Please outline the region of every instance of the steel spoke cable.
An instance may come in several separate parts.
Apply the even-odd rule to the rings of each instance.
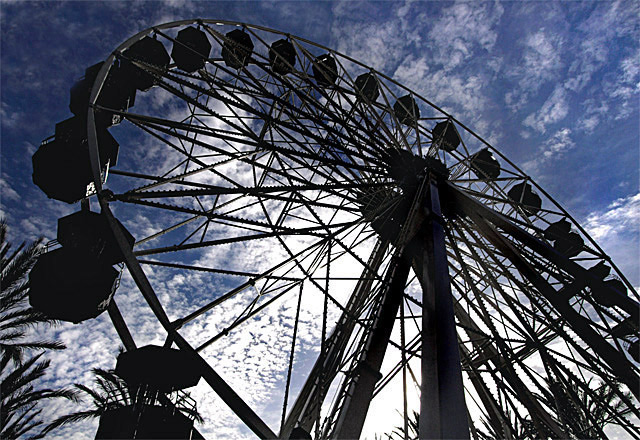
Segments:
[[[596,371],[601,372],[606,370],[606,364],[599,358],[597,358],[592,355],[575,341],[575,336],[568,334],[561,325],[561,316],[551,316],[549,310],[548,310],[540,304],[538,298],[530,293],[528,289],[522,287],[523,285],[519,282],[517,282],[521,287],[522,291],[538,306],[538,310],[544,315],[546,323],[555,330],[558,336],[562,337],[564,341],[575,349],[585,361],[592,363],[592,371]],[[627,405],[631,404],[629,399],[622,394],[618,393],[619,399],[624,400]],[[605,381],[609,382],[607,376],[601,376]],[[636,411],[636,415],[640,417],[640,411]]]
[[[507,362],[502,363],[504,368],[508,371],[512,379],[510,379],[519,382],[518,375],[508,361],[514,360],[516,364],[520,366],[528,377],[536,383],[535,379],[528,373],[528,368],[524,365],[520,359],[514,359],[502,338],[495,327],[486,308],[484,300],[481,295],[476,295],[476,302],[479,308],[476,310],[483,319],[484,324],[490,329],[497,346],[500,356],[505,358]],[[519,393],[522,393],[525,398],[522,402],[529,410],[529,413],[534,423],[542,422],[557,435],[564,436],[564,434],[558,425],[555,423],[541,406],[537,399],[530,393],[526,389],[523,385],[520,385]],[[469,285],[473,290],[476,286],[471,282]],[[538,383],[538,389],[543,389]]]
[[[277,300],[303,282],[303,280],[293,283],[285,289],[266,301],[254,310],[250,311],[246,316],[239,316],[232,324],[225,328],[217,334],[199,345],[195,350],[199,352],[203,350],[221,338],[227,335],[237,327],[261,312]],[[259,299],[259,295],[255,300],[256,301]],[[253,302],[249,305],[253,305]]]
[[[235,113],[232,109],[232,104],[236,104],[241,110],[255,114],[258,118],[263,118],[268,115],[261,114],[247,104],[239,105],[241,101],[236,97],[235,101],[217,93],[211,97],[213,97],[225,103],[230,110]],[[296,131],[305,126],[301,124],[289,124],[285,121],[279,121],[281,126]],[[176,93],[178,90],[166,83],[161,83],[162,86],[169,91]],[[198,90],[198,87],[185,81],[181,81],[175,77],[169,77],[175,81],[184,85],[188,84]],[[312,134],[310,131],[304,131],[303,133],[316,139],[316,141],[320,141],[321,139]],[[247,134],[250,130],[248,126],[245,126],[246,129],[244,133]],[[222,83],[217,84],[224,89],[226,85]],[[235,115],[237,120],[242,120]],[[274,95],[272,99],[278,99]],[[329,127],[324,127],[325,129],[329,129]],[[355,164],[350,164],[351,166],[355,166]],[[227,95],[232,96],[232,93]],[[209,90],[213,92],[213,89]]]
[[[285,386],[285,392],[281,419],[280,430],[283,428],[286,418],[287,406],[292,374],[294,357],[297,333],[298,329],[300,312],[302,297],[304,283],[300,282],[300,291],[298,298],[294,323],[292,339]]]

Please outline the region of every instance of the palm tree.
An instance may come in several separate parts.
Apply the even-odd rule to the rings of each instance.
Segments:
[[[99,417],[109,410],[133,404],[129,388],[126,384],[120,377],[116,375],[114,370],[107,370],[95,368],[92,371],[95,377],[94,380],[97,386],[96,390],[82,384],[74,384],[74,386],[80,393],[90,397],[93,401],[93,406],[86,410],[76,412],[62,416],[55,420],[42,431],[44,435],[55,429],[66,424],[75,423],[80,421]],[[80,396],[79,400],[83,400]]]
[[[577,382],[577,378],[569,376],[563,380],[555,379],[548,380],[549,390],[541,399],[547,406],[555,410],[556,420],[562,425],[569,436],[575,439],[589,439],[600,438],[605,426],[612,422],[611,413],[623,415],[630,412],[625,403],[618,398],[619,388],[618,383],[608,384],[601,384],[595,388],[590,387],[591,380],[582,385]],[[517,418],[512,427],[514,438],[525,440],[554,437],[549,433],[540,433],[530,419],[526,418],[519,424]],[[502,434],[497,432],[486,419],[482,421],[487,431],[478,430],[479,437],[484,440],[503,438]],[[590,392],[584,391],[588,388]]]
[[[26,353],[35,349],[61,349],[65,348],[61,342],[54,340],[32,340],[28,338],[29,331],[39,324],[51,324],[55,322],[29,306],[27,301],[28,291],[28,273],[34,264],[42,248],[42,237],[27,245],[23,242],[15,251],[11,250],[12,245],[7,240],[7,225],[4,219],[0,219],[0,408],[0,438],[15,438],[28,435],[44,422],[39,419],[42,410],[37,407],[42,400],[60,397],[74,399],[76,394],[70,390],[36,389],[34,384],[44,376],[49,365],[49,360],[40,360],[42,353],[24,360]],[[40,438],[37,434],[29,438]]]
[[[407,433],[405,433],[405,426],[399,426],[394,429],[391,434],[385,434],[386,437],[391,440],[397,439],[398,440],[404,440],[405,438],[412,439],[418,439],[419,433],[419,414],[417,411],[413,411],[412,416],[408,418],[407,423]]]
[[[56,321],[52,320],[28,305],[28,274],[42,250],[42,237],[27,245],[23,243],[11,253],[12,244],[7,241],[7,225],[5,219],[0,219],[0,352],[2,356],[6,356],[19,365],[26,350],[35,349],[52,349],[56,350],[66,348],[60,341],[50,340],[25,340],[28,331],[39,324],[55,324]]]
[[[40,361],[41,353],[20,364],[15,364],[9,354],[4,353],[0,360],[0,439],[14,439],[33,431],[43,423],[38,417],[42,410],[36,406],[43,400],[62,397],[68,399],[75,400],[75,392],[68,390],[57,390],[46,388],[35,389],[34,383],[44,375],[49,365],[49,360]],[[38,434],[27,437],[31,439],[41,438],[43,434]]]
[[[195,408],[183,405],[180,399],[190,399],[188,393],[179,392],[177,402],[171,402],[167,396],[144,387],[131,387],[113,370],[107,370],[97,368],[93,369],[95,389],[86,386],[82,384],[73,384],[79,393],[89,397],[93,400],[93,406],[88,409],[62,416],[55,420],[42,431],[44,435],[63,425],[99,417],[111,410],[128,406],[142,405],[158,403],[167,406],[175,407],[178,411],[200,423],[204,421]]]
[[[559,418],[574,437],[580,439],[590,439],[600,437],[605,426],[612,422],[611,413],[623,415],[630,412],[625,403],[619,399],[620,386],[615,381],[612,385],[601,383],[595,388],[590,387],[591,379],[581,387],[574,378],[568,377],[563,381],[555,379],[549,381],[550,388],[554,396],[547,396],[547,404],[553,408],[557,408]],[[590,392],[584,390],[589,388]]]

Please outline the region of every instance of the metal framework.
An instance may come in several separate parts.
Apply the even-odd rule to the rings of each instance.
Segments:
[[[156,26],[131,37],[108,57],[94,82],[88,115],[89,146],[98,201],[123,249],[128,272],[166,333],[168,344],[201,355],[205,380],[248,428],[261,438],[288,438],[297,426],[317,438],[359,438],[370,406],[381,400],[399,413],[387,412],[387,433],[400,426],[400,437],[449,438],[605,437],[603,424],[614,423],[633,437],[640,437],[638,398],[639,365],[626,350],[638,337],[638,294],[602,250],[560,205],[502,154],[446,112],[395,81],[357,61],[307,40],[258,26],[216,20],[189,20]],[[153,77],[157,87],[139,95],[129,110],[107,109],[97,104],[110,69],[127,59],[127,47],[150,35],[169,49],[178,43],[176,33],[188,25],[203,31],[213,46],[203,68],[191,73],[128,59]],[[214,360],[237,356],[233,336],[264,331],[265,316],[280,339],[281,376],[274,380],[264,401],[228,384],[237,382],[233,369],[222,371]],[[113,132],[122,142],[118,166],[109,169],[108,190],[102,183],[96,117],[108,110],[124,120]],[[561,220],[568,221],[582,243],[578,253],[566,253],[544,232]],[[255,45],[245,63],[231,67],[221,54],[236,44],[228,34],[241,29]],[[287,63],[286,73],[276,73],[269,52],[275,40],[287,40],[295,50],[295,63]],[[114,301],[108,311],[127,350],[136,345]],[[594,275],[593,267],[605,262],[629,291],[624,293]],[[145,231],[131,252],[116,219]],[[541,206],[535,207],[512,190],[525,182],[540,196]],[[447,146],[434,126],[444,121],[460,140],[460,146]],[[478,164],[478,152],[485,148],[499,164],[498,174]],[[419,433],[408,432],[413,410],[419,413]],[[407,152],[400,164],[389,161],[390,152]],[[606,388],[621,406],[601,401]],[[311,354],[317,358],[312,368],[300,362]]]

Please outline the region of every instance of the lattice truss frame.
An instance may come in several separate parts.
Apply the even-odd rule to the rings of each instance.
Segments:
[[[145,233],[126,256],[128,270],[168,334],[168,342],[206,357],[232,333],[249,331],[259,318],[287,299],[297,312],[282,318],[290,330],[280,398],[283,409],[279,427],[262,427],[258,402],[253,410],[242,407],[241,391],[228,393],[217,373],[232,381],[232,372],[206,373],[205,378],[229,405],[248,426],[260,436],[286,435],[299,425],[323,438],[334,435],[346,394],[390,283],[389,276],[411,233],[410,221],[394,216],[403,200],[402,190],[385,163],[385,151],[393,149],[439,160],[448,169],[448,178],[439,187],[447,257],[466,398],[472,435],[488,429],[503,436],[516,435],[528,424],[553,436],[579,435],[559,409],[559,385],[589,419],[590,413],[583,398],[598,399],[598,386],[611,386],[628,410],[607,409],[606,418],[636,437],[640,431],[626,416],[639,416],[637,389],[638,367],[626,351],[637,338],[637,329],[620,333],[637,315],[638,293],[592,238],[555,200],[501,153],[445,111],[390,78],[349,57],[309,41],[266,28],[225,21],[197,20],[165,24],[139,33],[113,51],[94,81],[88,125],[95,185],[103,211],[126,224],[145,224]],[[385,394],[385,387],[398,392],[406,427],[420,384],[419,374],[422,292],[414,274],[407,281],[384,365],[373,395]],[[148,34],[168,47],[176,45],[176,31],[190,24],[205,32],[213,47],[204,67],[190,74],[171,64],[166,68],[127,58],[127,49]],[[96,103],[111,69],[127,60],[152,76],[156,87],[138,96],[135,106],[127,109],[104,108]],[[112,133],[127,140],[105,186],[94,120],[105,111],[124,121]],[[298,374],[296,332],[302,331],[301,315],[314,311],[317,318],[312,339],[318,359],[304,386],[292,389],[291,378]],[[590,277],[588,269],[605,262],[628,290],[625,299],[609,307],[598,301],[592,290],[607,289]],[[208,292],[166,291],[151,273],[197,276],[216,281]],[[228,31],[244,31],[255,45],[248,60],[238,68],[229,67],[221,55],[223,46],[234,47]],[[563,219],[582,242],[580,252],[569,257],[560,253],[544,231]],[[273,73],[268,47],[282,38],[295,47],[295,63],[287,74]],[[462,141],[456,149],[447,151],[433,126],[446,121]],[[523,198],[515,200],[509,190],[526,183],[540,198],[542,205],[534,209]],[[491,176],[478,162],[478,152],[485,148],[499,164],[499,176]],[[371,226],[376,221],[380,230],[399,220],[402,228],[390,239]],[[361,77],[372,78],[379,95],[367,98]],[[335,72],[322,64],[327,54],[336,62]],[[420,207],[411,206],[406,219],[420,217]],[[588,432],[606,437],[595,422]],[[363,196],[376,203],[364,209]],[[120,321],[120,334],[127,334],[126,325]]]

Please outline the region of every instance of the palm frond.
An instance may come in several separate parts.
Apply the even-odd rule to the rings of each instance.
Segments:
[[[58,418],[49,424],[42,430],[42,434],[45,435],[57,428],[67,424],[75,423],[84,420],[99,417],[104,411],[99,408],[94,408],[89,410],[81,411],[65,415]]]
[[[42,251],[42,237],[25,247],[25,243],[22,243],[14,253],[7,259],[3,261],[3,265],[0,269],[0,273],[1,279],[0,283],[2,291],[11,291],[12,287],[26,276],[31,268],[35,263],[37,257]]]
[[[24,376],[33,365],[38,361],[42,354],[38,354],[17,367],[3,378],[0,384],[0,395],[5,396],[9,395],[18,388],[17,384],[19,383],[26,384]],[[42,371],[42,368],[38,369]],[[48,362],[46,361],[48,367]]]
[[[0,316],[0,330],[4,330],[8,328],[33,328],[40,324],[53,325],[57,325],[60,321],[53,320],[42,313],[32,308],[28,308],[20,307],[13,310],[8,310],[4,315]]]
[[[11,243],[7,241],[7,225],[5,219],[0,219],[0,404],[0,438],[41,438],[42,434],[32,432],[43,423],[40,417],[42,410],[37,407],[40,402],[47,399],[60,398],[76,400],[76,392],[68,389],[37,389],[34,384],[43,377],[49,366],[49,360],[41,360],[42,352],[24,361],[25,355],[33,350],[61,349],[65,346],[58,340],[30,340],[30,330],[41,324],[55,324],[56,322],[30,307],[27,298],[29,293],[28,274],[42,250],[42,237],[27,245],[23,243],[13,250]]]
[[[147,405],[159,404],[163,406],[173,406],[180,412],[201,424],[204,420],[195,407],[191,408],[186,405],[181,405],[183,399],[189,399],[189,394],[185,393],[173,403],[167,395],[143,387],[139,388],[132,388],[113,370],[94,368],[92,371],[94,375],[94,388],[79,384],[73,384],[78,392],[78,400],[82,400],[79,394],[85,394],[93,399],[93,407],[61,417],[45,427],[43,434],[48,433],[60,426],[82,420],[86,418],[101,416],[104,412],[115,408],[138,404]]]
[[[39,421],[33,421],[41,412],[41,410],[34,410],[35,406],[34,404],[33,406],[24,408],[26,409],[20,413],[12,413],[10,418],[4,423],[0,429],[0,438],[7,439],[16,439],[43,423]],[[18,417],[14,420],[10,420],[14,416]]]
[[[73,384],[77,389],[87,394],[93,398],[94,404],[97,408],[101,407],[106,406],[106,396],[100,394],[94,390],[82,384]]]

